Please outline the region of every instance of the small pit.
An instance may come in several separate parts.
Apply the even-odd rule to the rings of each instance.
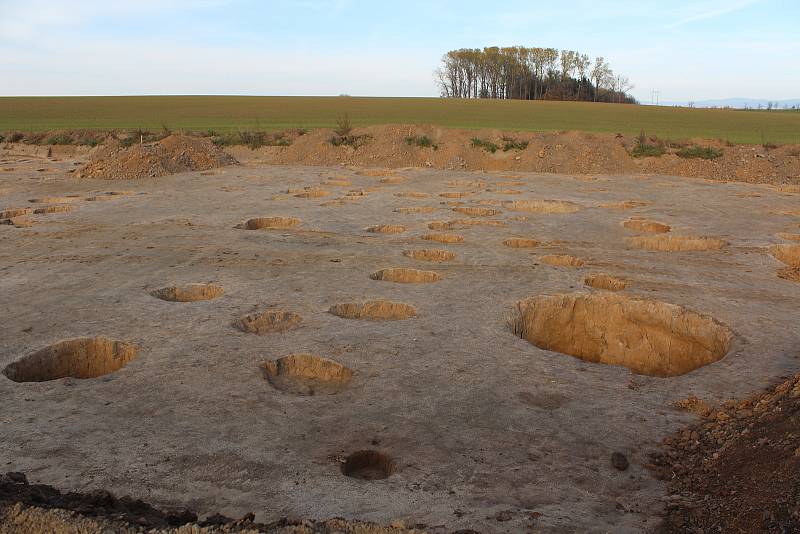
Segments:
[[[489,208],[471,207],[457,207],[452,209],[453,211],[466,215],[474,217],[484,217],[496,215],[502,213],[500,210],[493,209]]]
[[[627,200],[629,201],[624,201],[609,203],[601,204],[600,206],[601,208],[610,209],[627,210],[650,205],[652,203],[645,201]]]
[[[341,470],[344,475],[353,478],[370,481],[386,479],[390,477],[396,470],[395,463],[389,455],[375,450],[362,450],[350,454],[342,465]]]
[[[626,241],[629,247],[634,248],[652,251],[673,252],[696,251],[710,251],[719,250],[727,246],[727,242],[717,238],[686,236],[656,235],[654,236],[642,236],[627,238]]]
[[[392,185],[403,183],[405,180],[405,178],[401,176],[392,176],[388,177],[380,178],[379,182],[383,184]]]
[[[445,198],[455,199],[460,198],[464,198],[473,194],[474,193],[468,192],[443,192],[439,194],[440,197]]]
[[[570,267],[579,267],[583,266],[585,262],[581,259],[570,255],[547,255],[540,258],[540,261],[545,264],[553,266]]]
[[[394,196],[402,198],[425,199],[431,197],[428,193],[412,191],[406,192],[397,192]]]
[[[339,317],[347,319],[353,319],[379,321],[402,320],[408,319],[416,316],[416,311],[414,307],[407,304],[383,300],[360,303],[343,303],[332,306],[329,310],[330,313]]]
[[[624,228],[645,233],[667,233],[671,231],[671,227],[669,225],[655,221],[641,218],[630,218],[622,223]]]
[[[33,214],[48,214],[70,212],[75,208],[70,205],[52,205],[48,206],[34,209]]]
[[[506,225],[505,221],[494,219],[459,219],[451,221],[450,220],[450,224],[456,226],[476,226],[497,227],[501,227]]]
[[[612,294],[567,294],[562,295],[534,297],[518,302],[509,321],[509,327],[515,334],[542,349],[570,355],[589,362],[623,366],[638,374],[660,377],[679,376],[720,360],[728,353],[733,336],[729,329],[712,318],[689,311],[677,305],[654,301],[632,299]]]
[[[392,210],[397,213],[407,214],[420,213],[431,213],[435,212],[438,208],[427,206],[422,207],[403,207]]]
[[[450,230],[454,229],[455,225],[454,221],[433,221],[427,224],[429,229],[439,231]]]
[[[320,394],[329,395],[338,393],[347,387],[352,378],[353,373],[349,368],[333,360],[309,354],[293,354],[285,357],[263,363],[261,368],[265,378],[274,388],[288,393],[307,396]]]
[[[790,244],[780,244],[778,245],[773,245],[770,249],[771,255],[783,263],[792,268],[800,268],[800,245]]]
[[[268,311],[248,315],[237,320],[232,324],[237,328],[243,332],[261,335],[277,332],[282,332],[296,327],[302,322],[302,317],[296,313],[285,311]]]
[[[376,226],[371,226],[365,229],[367,232],[374,233],[395,234],[400,233],[407,231],[407,227],[400,225],[374,225]]]
[[[323,190],[310,190],[297,193],[293,195],[298,198],[311,199],[319,198],[329,196],[330,192]]]
[[[46,197],[42,197],[30,199],[29,200],[30,203],[43,204],[64,204],[74,202],[79,199],[75,197],[48,196]]]
[[[430,283],[438,281],[441,277],[437,272],[420,270],[407,268],[386,268],[370,274],[370,278],[374,280],[385,281],[399,283]]]
[[[510,238],[503,241],[504,245],[511,248],[534,248],[539,246],[540,242],[536,239],[524,238]]]
[[[288,229],[293,228],[301,224],[301,220],[293,217],[261,217],[259,218],[251,218],[244,223],[238,226],[238,228],[243,228],[247,230],[274,229]]]
[[[402,253],[406,256],[418,260],[438,262],[453,260],[456,256],[456,254],[450,251],[439,249],[418,249],[416,250],[407,250]]]
[[[623,290],[627,287],[628,283],[626,280],[606,274],[594,274],[586,277],[584,281],[585,285],[592,288],[613,291],[619,291]]]
[[[7,366],[2,373],[14,382],[44,382],[68,377],[78,379],[94,378],[110,374],[126,366],[138,353],[137,347],[131,344],[102,337],[72,339],[59,342],[39,350]]]
[[[464,241],[464,237],[456,234],[436,233],[430,234],[425,234],[420,237],[424,240],[433,241],[443,243],[460,243]]]
[[[220,297],[224,294],[224,290],[221,285],[205,283],[192,283],[178,286],[169,286],[151,292],[151,295],[162,300],[173,302],[194,302],[211,300]]]
[[[30,214],[33,210],[30,208],[13,208],[0,211],[0,219],[11,219],[22,216]]]
[[[521,211],[534,213],[547,214],[573,213],[580,210],[581,206],[573,202],[556,200],[518,200],[516,201],[509,201],[503,202],[502,206],[513,211]]]
[[[800,241],[800,234],[795,234],[783,232],[777,234],[778,237],[785,240],[792,241]]]

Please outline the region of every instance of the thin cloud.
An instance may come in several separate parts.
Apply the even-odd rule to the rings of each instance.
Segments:
[[[718,7],[711,9],[707,9],[684,18],[666,26],[666,28],[673,28],[685,25],[704,20],[712,19],[742,10],[761,1],[762,0],[742,0],[722,7]]]

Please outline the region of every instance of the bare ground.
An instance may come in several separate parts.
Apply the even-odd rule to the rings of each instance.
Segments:
[[[800,229],[799,195],[782,187],[640,175],[582,176],[410,168],[389,173],[404,179],[385,182],[386,172],[354,167],[272,166],[243,158],[244,165],[124,183],[72,178],[68,172],[80,162],[64,156],[0,155],[0,210],[40,206],[30,199],[71,199],[72,211],[22,215],[26,220],[0,226],[0,311],[0,366],[4,367],[62,340],[99,336],[136,345],[138,355],[119,370],[96,378],[19,382],[0,377],[3,468],[67,491],[105,490],[143,500],[167,512],[192,509],[203,519],[217,512],[236,518],[255,511],[255,521],[267,524],[285,517],[360,519],[387,525],[395,520],[439,533],[469,528],[484,532],[650,531],[663,522],[668,487],[650,474],[651,453],[661,450],[663,440],[698,418],[674,405],[692,394],[712,405],[747,396],[797,371],[797,301],[800,284],[777,276],[785,266],[769,250]],[[541,295],[603,292],[584,285],[584,278],[602,273],[627,283],[616,295],[667,303],[711,317],[734,334],[724,358],[679,376],[660,378],[545,350],[514,334],[506,322],[517,301]],[[354,372],[346,387],[334,395],[297,395],[274,388],[261,371],[262,363],[302,352],[336,361]],[[625,239],[639,235],[621,224],[635,215],[669,225],[669,235],[710,237],[727,243],[710,250],[647,250],[630,246]],[[367,321],[339,317],[327,311],[336,304],[379,300],[411,304],[417,315],[403,320]],[[376,450],[392,461],[388,479],[366,480],[344,475],[343,467],[354,452]],[[461,241],[434,244],[456,255],[444,263],[418,260],[403,251],[432,248],[430,222],[456,220]],[[289,329],[257,335],[234,327],[241,317],[273,311],[293,313],[303,318]],[[170,302],[152,296],[160,288],[201,283],[219,285],[225,292],[213,300]],[[434,272],[439,276],[427,283],[400,283],[370,278],[372,273],[395,268]],[[497,208],[493,224],[465,224],[466,214],[451,211],[450,201]],[[261,217],[294,217],[301,222],[288,228],[246,230],[242,222]],[[562,202],[571,210],[510,211],[504,202]],[[325,198],[300,198],[287,191],[309,188],[331,192]],[[583,265],[548,265],[546,256],[573,256]],[[375,225],[400,225],[407,231],[388,235],[365,230]],[[512,248],[503,243],[510,238],[534,239],[536,248]],[[438,196],[446,190],[472,193],[456,200]]]

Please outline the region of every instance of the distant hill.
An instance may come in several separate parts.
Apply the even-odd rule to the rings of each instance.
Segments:
[[[762,108],[766,108],[769,102],[778,103],[778,108],[782,109],[785,107],[790,108],[794,106],[800,108],[800,99],[778,100],[757,99],[747,98],[727,98],[729,99],[706,100],[693,101],[694,107],[702,108],[719,107],[723,107],[738,108],[742,109],[746,108],[757,109],[760,104]],[[687,106],[691,104],[691,101],[662,102],[660,105],[665,106]]]

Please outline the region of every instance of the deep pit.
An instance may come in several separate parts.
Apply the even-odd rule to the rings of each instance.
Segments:
[[[331,314],[348,319],[356,319],[380,321],[395,320],[403,320],[416,316],[416,311],[413,306],[406,304],[382,300],[359,303],[343,303],[332,306],[329,310]]]
[[[7,366],[2,373],[14,382],[44,382],[68,377],[79,379],[95,378],[112,373],[126,366],[138,353],[138,348],[129,343],[100,337],[65,340],[43,348]]]
[[[247,333],[252,333],[260,335],[276,332],[284,331],[298,326],[302,320],[301,316],[295,313],[286,311],[268,311],[266,312],[251,314],[234,321],[233,325],[240,330]]]
[[[611,294],[566,294],[562,295],[534,297],[517,302],[509,322],[509,327],[515,334],[542,349],[574,356],[589,362],[624,366],[637,374],[659,377],[679,376],[722,359],[728,353],[733,336],[729,329],[712,318],[689,311],[677,305],[654,301],[633,299]]]
[[[261,367],[265,378],[274,388],[289,393],[300,395],[311,395],[320,394],[331,395],[342,391],[351,381],[353,373],[349,368],[333,360],[309,354],[293,354],[288,356],[274,360],[264,362]]]
[[[221,296],[225,293],[222,286],[216,284],[196,283],[192,283],[178,286],[169,286],[151,292],[151,295],[162,300],[173,302],[191,302],[212,300]]]
[[[341,469],[343,474],[349,477],[369,481],[387,479],[396,471],[395,463],[389,455],[375,450],[362,450],[350,454],[342,465]]]

